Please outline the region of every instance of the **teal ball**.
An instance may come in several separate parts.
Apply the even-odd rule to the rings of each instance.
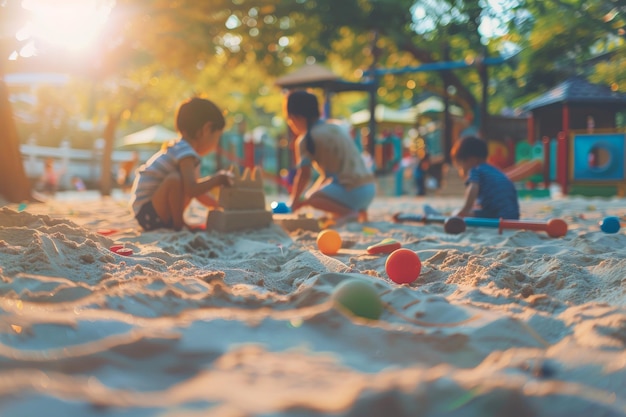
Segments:
[[[271,203],[271,206],[273,213],[278,214],[287,214],[291,211],[289,207],[286,203],[282,202],[277,202],[275,201]]]
[[[620,224],[619,218],[615,216],[611,216],[604,218],[600,223],[600,229],[605,233],[612,234],[617,233],[620,229],[621,225]]]

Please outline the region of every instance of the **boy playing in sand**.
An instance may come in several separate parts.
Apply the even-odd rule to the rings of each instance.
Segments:
[[[520,219],[519,206],[517,192],[514,185],[505,174],[495,167],[486,163],[488,155],[488,148],[486,142],[474,136],[469,136],[463,138],[455,144],[451,152],[452,159],[458,170],[460,176],[466,180],[465,202],[462,208],[457,210],[454,215],[465,217],[499,218],[510,219]]]
[[[225,123],[222,113],[214,103],[206,99],[192,98],[179,107],[176,118],[176,127],[182,138],[158,152],[139,168],[131,192],[131,206],[138,222],[146,231],[161,228],[172,228],[179,231],[184,226],[183,214],[191,199],[195,198],[207,207],[215,207],[218,203],[206,193],[214,187],[232,185],[233,181],[232,173],[222,171],[211,177],[198,178],[198,171],[201,157],[214,151],[218,145]]]
[[[315,95],[304,91],[296,91],[289,94],[286,101],[286,113],[288,124],[297,137],[295,145],[295,160],[297,167],[289,203],[293,212],[304,206],[309,206],[329,213],[337,224],[356,219],[365,220],[367,216],[366,211],[374,198],[376,190],[373,174],[366,166],[356,145],[348,133],[339,125],[321,121],[318,101]],[[313,166],[320,176],[305,194],[305,199],[300,199],[308,185],[312,175]]]

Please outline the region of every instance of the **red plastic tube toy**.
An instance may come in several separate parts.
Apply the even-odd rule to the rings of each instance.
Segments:
[[[521,230],[544,231],[551,237],[556,238],[565,236],[568,230],[568,225],[563,219],[551,219],[545,222],[526,220],[514,220],[500,219],[499,226],[500,234],[503,229],[516,229]]]

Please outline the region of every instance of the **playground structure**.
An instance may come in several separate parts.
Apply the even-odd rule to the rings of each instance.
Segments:
[[[550,186],[557,183],[563,194],[575,194],[587,196],[624,196],[626,175],[624,166],[626,130],[618,128],[618,113],[626,109],[626,94],[612,91],[608,86],[593,84],[580,77],[572,77],[523,106],[530,116],[527,120],[526,139],[519,140],[521,130],[516,133],[517,142],[510,137],[506,140],[489,140],[489,162],[503,170],[511,180],[516,183],[520,197],[550,197]],[[488,138],[503,137],[491,134]]]
[[[509,149],[503,151],[502,144],[491,144],[493,148],[497,148],[504,159],[513,154],[514,163],[507,166],[500,166],[505,174],[514,182],[518,183],[518,192],[520,196],[545,197],[550,195],[550,184],[558,184],[563,194],[576,194],[588,196],[624,196],[626,192],[626,167],[624,161],[626,157],[626,133],[614,132],[602,133],[570,132],[568,136],[560,131],[555,138],[543,137],[541,141],[531,144],[526,140],[513,144],[509,144]]]
[[[528,140],[515,145],[516,168],[505,172],[512,174],[511,178],[517,180],[526,179],[536,183],[542,182],[546,192],[552,182],[559,185],[563,194],[576,194],[588,196],[623,196],[625,192],[626,168],[624,162],[626,155],[626,132],[617,129],[617,116],[620,111],[626,110],[626,94],[613,91],[607,86],[591,83],[581,77],[572,77],[522,107],[531,113],[528,123]],[[538,142],[535,138],[542,138]]]
[[[506,144],[489,142],[490,154],[500,156],[494,159],[490,157],[489,162],[499,167],[507,176],[510,180],[517,184],[518,194],[522,197],[546,197],[550,195],[549,186],[555,178],[556,168],[556,141],[549,142],[550,150],[546,152],[543,142],[532,144],[525,140],[514,143],[510,141]],[[547,173],[548,177],[543,176]]]
[[[531,114],[527,121],[527,140],[489,141],[489,162],[501,168],[517,184],[520,196],[550,196],[550,184],[558,184],[563,194],[575,194],[587,196],[624,196],[626,192],[626,131],[620,131],[617,127],[617,114],[626,109],[626,94],[613,91],[608,86],[591,83],[580,77],[572,77],[522,107]],[[401,187],[396,179],[396,190]]]
[[[622,196],[626,195],[626,166],[624,162],[626,158],[626,133],[595,133],[583,134],[573,133],[568,136],[563,131],[557,135],[556,144],[556,152],[555,179],[564,194],[578,194],[590,196],[610,196],[615,195]],[[545,160],[550,160],[550,148],[554,147],[555,140],[544,138],[543,144],[546,155]],[[551,173],[544,169],[544,180],[547,184]]]

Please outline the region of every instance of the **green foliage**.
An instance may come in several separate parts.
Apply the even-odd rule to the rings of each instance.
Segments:
[[[515,10],[516,18],[511,20],[509,27],[509,37],[514,38],[521,48],[520,61],[515,76],[521,80],[518,84],[522,96],[546,90],[569,76],[576,74],[593,75],[597,70],[612,64],[605,62],[598,68],[594,67],[592,58],[600,54],[623,49],[623,41],[626,13],[626,2],[622,0],[605,1],[601,0],[577,0],[559,1],[521,0]]]

